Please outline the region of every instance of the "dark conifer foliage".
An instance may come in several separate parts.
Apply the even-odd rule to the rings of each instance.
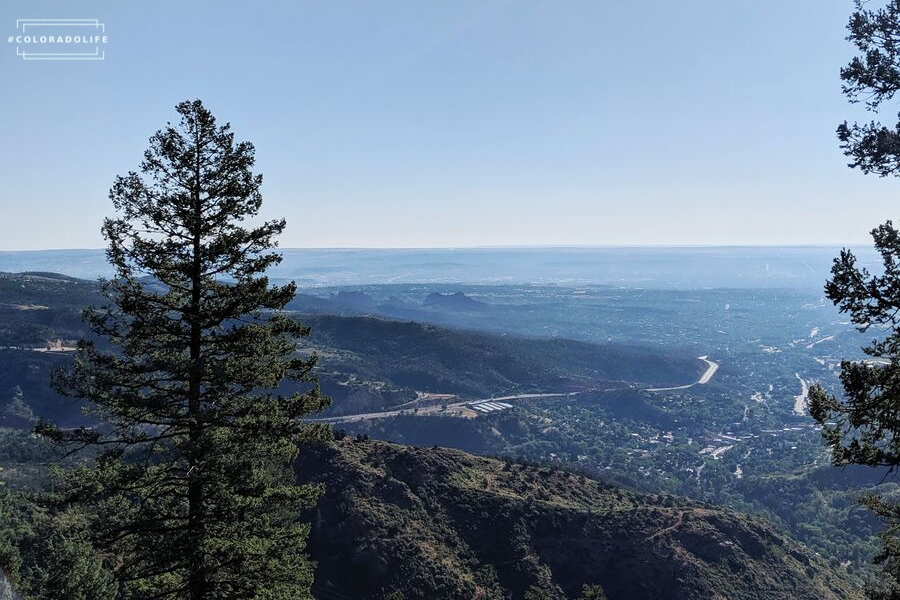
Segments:
[[[864,103],[867,109],[877,114],[884,103],[891,101],[900,88],[900,1],[892,0],[877,6],[870,2],[856,0],[856,9],[848,25],[849,35],[847,39],[856,46],[858,53],[841,72],[844,93],[852,103]],[[864,124],[843,122],[837,129],[842,148],[851,161],[849,166],[882,176],[897,176],[900,172],[900,122],[891,127],[873,120]]]
[[[247,142],[236,143],[229,125],[220,126],[199,100],[178,104],[179,121],[153,134],[139,170],[117,178],[109,194],[118,214],[102,224],[115,277],[102,283],[108,307],[86,311],[86,318],[100,343],[81,341],[73,367],[56,375],[54,384],[62,394],[85,399],[101,426],[66,432],[42,423],[37,430],[63,444],[100,448],[97,464],[62,474],[59,496],[71,512],[86,516],[93,544],[106,558],[120,586],[119,599],[292,599],[309,597],[312,572],[303,550],[308,527],[295,521],[299,510],[316,502],[320,489],[296,484],[291,466],[303,441],[328,437],[327,428],[302,423],[302,417],[327,406],[313,374],[315,357],[298,357],[295,342],[309,331],[281,311],[295,294],[295,285],[271,286],[264,271],[281,260],[274,248],[285,221],[259,221],[262,176],[254,173],[254,146]],[[277,391],[284,377],[301,383],[301,393],[286,395]]]
[[[820,386],[814,386],[810,393],[812,415],[823,425],[823,434],[832,451],[835,464],[859,464],[891,467],[900,464],[900,418],[900,346],[900,234],[889,221],[872,231],[876,246],[883,258],[884,274],[874,275],[858,265],[855,256],[848,250],[843,250],[832,269],[832,277],[826,285],[826,294],[842,311],[849,314],[853,323],[862,331],[888,330],[889,334],[883,339],[876,339],[863,350],[873,359],[865,361],[842,361],[840,377],[846,399],[842,400],[828,393]]]
[[[875,246],[882,258],[883,270],[874,274],[859,266],[852,252],[845,249],[835,261],[825,294],[864,332],[888,332],[882,339],[875,339],[864,350],[872,359],[860,362],[844,361],[841,366],[842,398],[837,398],[818,385],[810,389],[810,412],[823,428],[823,435],[836,465],[858,464],[896,469],[900,462],[900,234],[890,220],[872,231]],[[886,102],[890,103],[900,89],[900,0],[876,4],[856,0],[856,10],[850,19],[848,40],[858,48],[858,54],[841,72],[844,92],[852,103],[861,102],[877,116]],[[881,176],[900,176],[900,122],[890,127],[873,120],[867,123],[840,124],[838,134],[842,149],[851,160],[850,167]],[[887,590],[872,593],[877,597],[900,598],[900,505],[870,496],[865,503],[888,522],[889,526],[882,536],[882,551],[879,557],[888,575]]]

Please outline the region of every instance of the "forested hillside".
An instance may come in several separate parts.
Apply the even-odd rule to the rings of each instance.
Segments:
[[[705,365],[687,353],[631,344],[594,344],[563,339],[515,336],[453,330],[432,325],[366,316],[335,316],[294,313],[294,317],[312,327],[312,335],[303,348],[321,355],[318,370],[324,390],[335,399],[329,414],[346,414],[382,409],[409,402],[420,392],[478,398],[524,392],[563,392],[634,385],[677,385],[695,381]],[[49,273],[0,274],[0,412],[17,392],[36,417],[70,425],[82,422],[79,403],[62,401],[49,387],[50,373],[55,366],[66,364],[66,349],[88,333],[81,320],[81,309],[101,302],[95,283]],[[8,410],[0,415],[7,425],[21,425],[21,420]]]
[[[458,599],[578,598],[584,585],[600,586],[610,600],[724,600],[847,600],[861,597],[855,589],[805,549],[786,539],[758,519],[671,496],[635,494],[571,472],[478,457],[458,451],[401,446],[346,437],[333,444],[319,447],[298,468],[301,479],[325,484],[326,494],[312,514],[311,552],[319,563],[314,590],[323,598],[377,598],[396,591],[409,600]]]

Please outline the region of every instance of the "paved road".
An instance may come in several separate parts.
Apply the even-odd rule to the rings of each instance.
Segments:
[[[415,404],[418,400],[402,405],[390,410],[310,419],[311,421],[326,422],[335,424],[344,423],[414,414],[417,416],[454,413],[459,414],[465,414],[467,410],[471,413],[471,409],[466,408],[470,405],[486,401],[497,402],[571,396],[575,395],[579,392],[553,392],[551,393],[527,393],[474,400],[467,400],[450,403],[446,403],[446,410],[441,406],[416,407]],[[708,367],[697,382],[681,386],[658,388],[647,388],[646,391],[654,392],[687,389],[697,385],[703,385],[710,381],[719,367],[718,363],[708,360],[707,356],[700,356],[699,359],[707,363]]]
[[[699,359],[707,363],[708,367],[706,371],[701,376],[697,382],[680,386],[656,388],[649,388],[645,391],[655,392],[662,391],[671,391],[691,388],[697,385],[704,385],[710,381],[720,366],[712,361],[708,360],[707,356],[700,356]]]
[[[807,381],[800,377],[799,373],[795,373],[795,375],[800,382],[801,386],[801,394],[795,397],[793,408],[793,414],[800,416],[804,416],[808,413],[809,395],[809,386]]]
[[[441,406],[420,407],[414,415],[418,416],[445,413],[463,413],[469,405],[484,402],[490,402],[558,397],[574,395],[578,392],[561,392],[559,393],[528,393],[474,400],[460,401],[446,404],[446,410]],[[413,414],[413,408],[407,404],[405,408],[398,408],[385,411],[311,419],[313,421],[336,423],[344,423],[397,416],[405,414]]]

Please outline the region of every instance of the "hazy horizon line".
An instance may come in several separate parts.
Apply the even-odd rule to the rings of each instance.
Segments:
[[[834,243],[822,243],[792,244],[788,243],[756,244],[747,243],[741,244],[530,244],[477,245],[461,246],[310,246],[288,246],[272,248],[277,251],[298,250],[321,251],[398,251],[451,250],[489,250],[520,249],[680,249],[703,248],[820,248],[869,246],[870,243],[832,242]],[[0,253],[74,252],[81,251],[105,251],[106,247],[83,247],[77,248],[0,249]]]

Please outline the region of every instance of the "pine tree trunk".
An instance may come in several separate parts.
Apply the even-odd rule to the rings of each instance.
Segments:
[[[201,374],[200,369],[201,347],[201,334],[200,313],[202,267],[201,256],[201,224],[202,212],[200,186],[200,174],[201,146],[197,139],[196,174],[193,204],[194,231],[193,236],[193,262],[191,286],[190,357],[190,376],[188,409],[190,424],[188,462],[188,503],[191,553],[190,558],[189,576],[190,600],[204,600],[206,593],[206,584],[202,546],[202,530],[203,526],[202,503],[203,492],[201,466],[197,464],[198,448],[202,431],[201,414]]]

